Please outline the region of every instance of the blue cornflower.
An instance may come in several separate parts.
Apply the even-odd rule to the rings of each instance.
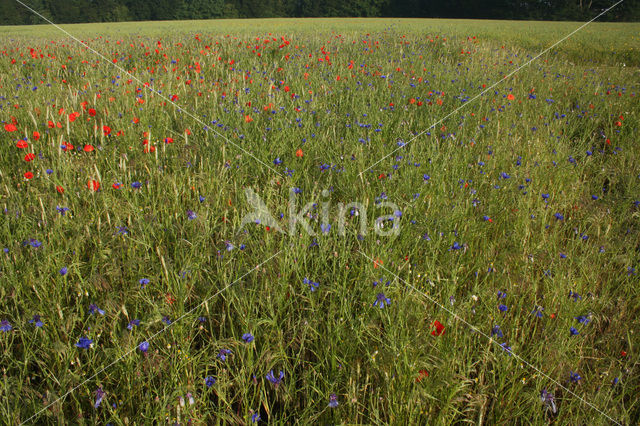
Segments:
[[[579,332],[576,328],[572,326],[571,328],[570,326],[570,335],[573,336],[578,335],[579,333]]]
[[[37,314],[36,313],[30,321],[29,319],[29,323],[33,324],[37,327],[39,328],[43,326],[44,324],[41,320],[41,316]]]
[[[502,172],[501,175],[500,175],[502,179],[509,179],[511,176],[504,172]]]
[[[127,326],[127,327],[128,330],[132,330],[134,326],[139,326],[140,324],[140,320],[136,319],[132,319]]]
[[[498,291],[497,294],[497,298],[498,300],[506,298],[507,294],[505,290],[505,292],[501,291]]]
[[[338,401],[337,396],[336,394],[331,394],[329,397],[329,402],[328,406],[331,408],[335,408],[339,405]]]
[[[560,253],[559,256],[561,259],[565,259],[567,257],[566,254],[562,253]]]
[[[36,239],[32,238],[28,240],[30,241],[24,243],[24,245],[29,245],[33,247],[34,248],[39,248],[42,244],[43,243],[39,241]]]
[[[330,232],[331,226],[330,224],[321,224],[321,229],[322,233],[327,234]]]
[[[536,317],[541,318],[543,317],[543,312],[541,311],[545,310],[541,307],[536,307],[532,312],[532,314],[536,315]]]
[[[205,379],[205,384],[209,389],[213,384],[217,383],[216,382],[215,378],[211,376],[207,376]]]
[[[53,172],[53,170],[51,169],[46,169],[46,171],[47,175],[51,175]]]
[[[279,377],[275,377],[272,369],[266,376],[266,379],[270,381],[273,385],[277,387],[280,384],[284,377],[284,372],[282,371],[279,372]]]
[[[495,334],[498,338],[502,338],[503,337],[503,333],[499,325],[494,325],[491,331],[491,334],[492,338]]]
[[[65,207],[56,206],[56,209],[63,217],[68,210],[69,212],[69,208]]]
[[[500,345],[504,351],[506,351],[509,356],[511,356],[511,347],[506,344],[508,343],[505,342]]]
[[[205,201],[205,197],[203,196],[199,196],[199,200],[201,203]]]
[[[196,213],[191,210],[187,210],[187,217],[189,220],[193,220],[197,218],[197,217]]]
[[[226,359],[227,355],[232,354],[232,351],[228,349],[221,349],[218,354],[217,357],[223,361],[223,362],[227,360]]]
[[[590,322],[590,319],[587,317],[589,316],[581,315],[577,317],[573,317],[580,323],[586,325]]]
[[[561,221],[564,220],[564,216],[563,215],[559,213],[555,213],[554,216],[557,220]]]
[[[597,200],[600,198],[596,195],[592,195],[592,200]]]
[[[0,322],[0,331],[7,332],[11,331],[12,327],[8,320],[5,319]]]
[[[577,382],[583,378],[576,372],[575,374],[573,371],[570,371],[570,380],[574,383],[579,383]]]
[[[276,165],[278,165],[282,163],[282,161],[278,156],[277,158],[273,160],[273,164]]]
[[[508,308],[506,305],[502,304],[501,303],[498,307],[498,308],[501,312],[505,312],[509,309]]]
[[[138,347],[138,348],[142,353],[146,353],[147,352],[149,348],[149,344],[147,341],[143,341]]]
[[[102,389],[103,388],[97,388],[95,392],[96,396],[96,400],[94,404],[94,408],[98,408],[100,405],[104,397],[105,393]]]
[[[541,196],[543,200],[547,200],[549,198],[549,194],[547,193],[542,193]]]
[[[382,309],[385,305],[390,305],[390,299],[386,297],[384,293],[383,294],[382,292],[377,294],[376,299],[374,302],[372,306],[377,306]]]
[[[143,278],[139,280],[139,284],[141,285],[141,288],[145,288],[145,286],[151,281],[147,278]]]
[[[242,336],[242,340],[246,343],[251,343],[253,340],[254,342],[254,336],[250,333],[244,333]]]
[[[423,177],[423,181],[425,182],[430,180],[430,176],[426,174],[424,174]]]
[[[131,184],[131,186],[132,188],[137,189],[141,188],[142,184],[138,181],[136,181]]]
[[[578,293],[572,292],[570,289],[569,296],[570,297],[572,297],[576,303],[578,300],[582,300],[582,298]]]
[[[458,250],[462,249],[462,247],[458,242],[454,242],[452,246],[451,246],[449,250]]]
[[[256,423],[260,421],[261,419],[261,418],[258,412],[254,412],[251,417],[251,419],[252,423]]]
[[[310,289],[312,292],[316,290],[318,288],[319,284],[319,282],[314,282],[305,277],[303,280],[303,284],[305,284],[309,285]]]
[[[75,345],[76,347],[84,349],[87,349],[91,347],[93,343],[93,340],[89,339],[86,337],[81,337],[77,343]]]
[[[162,322],[166,324],[167,326],[171,324],[171,321],[169,317],[167,316],[163,316],[162,321]]]
[[[59,274],[62,276],[66,275],[68,271],[68,269],[65,265],[65,267],[63,267],[59,270]]]
[[[95,304],[90,304],[89,307],[89,314],[93,315],[94,314],[97,312],[98,314],[103,315],[106,313]]]

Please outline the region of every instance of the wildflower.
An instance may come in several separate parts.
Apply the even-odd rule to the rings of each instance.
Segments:
[[[105,393],[102,389],[103,388],[97,388],[95,392],[96,396],[96,400],[94,404],[94,408],[98,408],[100,405],[104,397]]]
[[[68,269],[65,265],[65,267],[63,267],[59,270],[59,274],[62,276],[66,275],[68,271]]]
[[[81,337],[77,343],[75,345],[76,347],[84,349],[87,349],[91,347],[93,343],[93,340],[89,339],[86,337]]]
[[[329,402],[328,406],[331,408],[335,408],[339,405],[338,401],[337,396],[336,394],[331,394],[329,398],[330,401]]]
[[[582,315],[581,316],[575,317],[574,318],[580,323],[586,325],[590,322],[590,318],[589,320],[588,316]]]
[[[449,250],[459,250],[463,247],[457,242],[454,242],[452,246],[451,246]]]
[[[147,278],[141,278],[139,281],[139,283],[144,290],[145,286],[151,281]]]
[[[146,341],[142,342],[138,347],[138,348],[142,353],[146,353],[148,351],[149,347],[149,343]]]
[[[542,401],[547,409],[549,409],[552,413],[556,413],[557,409],[554,400],[554,395],[546,391],[546,389],[543,389],[540,396]]]
[[[56,209],[63,217],[68,210],[69,212],[69,208],[65,207],[56,206]]]
[[[564,220],[564,216],[563,215],[559,213],[555,213],[554,216],[557,220],[561,221]]]
[[[141,182],[137,181],[136,181],[131,184],[132,189],[133,188],[136,189],[140,189],[142,185]]]
[[[578,293],[572,292],[570,289],[569,296],[570,297],[572,297],[576,303],[579,299],[580,301],[582,298]]]
[[[330,224],[321,224],[321,229],[322,233],[327,234],[330,232],[331,226]]]
[[[282,161],[278,156],[277,158],[273,160],[273,164],[276,165],[278,165],[282,163]]]
[[[258,412],[254,412],[251,417],[251,419],[252,423],[256,423],[260,421],[261,419],[261,418]]]
[[[94,304],[90,304],[89,307],[89,314],[94,315],[96,312],[103,316],[105,312],[98,307],[98,306]]]
[[[39,248],[42,244],[42,242],[41,242],[36,239],[31,238],[29,241],[24,243],[24,245],[29,245],[33,247],[34,248]]]
[[[211,376],[207,376],[205,379],[205,385],[209,388],[214,384],[216,383],[216,379]]]
[[[193,220],[197,218],[197,217],[196,213],[191,210],[188,210],[186,214],[187,214],[187,218],[190,220]]]
[[[139,326],[140,322],[140,320],[136,319],[134,319],[130,321],[127,326],[127,329],[131,331],[132,330],[134,326]]]
[[[495,334],[498,338],[502,338],[503,337],[503,333],[499,325],[494,325],[491,331],[491,334],[492,338]]]
[[[267,380],[268,380],[276,387],[280,384],[284,377],[284,372],[282,371],[279,372],[279,377],[275,377],[272,369],[266,376]]]
[[[12,328],[12,327],[8,320],[5,319],[0,322],[0,331],[7,332],[9,332]]]
[[[228,349],[221,349],[218,354],[217,357],[223,361],[223,362],[227,360],[226,359],[227,355],[232,354],[232,351]]]
[[[167,316],[163,316],[162,321],[162,322],[166,324],[167,326],[171,324],[171,321],[169,317]]]
[[[501,312],[505,312],[509,309],[508,308],[506,305],[502,304],[501,303],[498,307],[499,311]]]
[[[35,314],[31,320],[29,320],[29,323],[33,324],[37,327],[39,328],[43,326],[44,325],[39,314]]]
[[[385,296],[384,293],[380,292],[382,293],[378,293],[376,297],[376,301],[374,301],[373,306],[379,306],[380,309],[384,308],[385,304],[390,305],[390,299]]]
[[[511,347],[506,344],[508,343],[505,342],[500,345],[504,351],[506,351],[509,356],[511,356]]]
[[[577,372],[575,373],[572,371],[570,371],[570,378],[571,382],[576,383],[578,383],[582,378]]]
[[[242,340],[246,343],[250,343],[254,340],[254,336],[250,333],[244,333],[242,336]]]
[[[312,292],[316,290],[318,287],[319,286],[319,282],[314,282],[305,277],[303,280],[303,284],[307,284]]]
[[[436,336],[436,337],[439,336],[443,335],[445,333],[445,329],[444,325],[437,320],[435,320],[432,325],[436,329],[432,330],[431,335]]]

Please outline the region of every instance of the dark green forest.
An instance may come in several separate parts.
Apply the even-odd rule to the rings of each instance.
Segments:
[[[608,7],[614,4],[616,0],[392,0],[223,0],[20,0],[56,23],[104,22],[193,19],[232,18],[311,17],[416,17],[531,20],[563,20],[584,21],[592,18]],[[0,25],[43,24],[41,19],[14,0],[0,0]],[[627,0],[602,17],[602,21],[640,21],[640,0]]]

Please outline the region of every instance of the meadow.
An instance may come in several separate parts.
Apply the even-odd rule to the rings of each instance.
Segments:
[[[593,23],[542,56],[538,54],[582,24],[567,23],[392,19],[269,19],[72,25],[62,27],[86,44],[82,45],[52,26],[0,27],[0,367],[0,415],[3,424],[465,424],[638,424],[640,289],[640,107],[640,24]],[[245,194],[250,187],[284,232],[259,221],[242,224],[252,207]],[[347,209],[345,232],[338,232],[339,205],[358,202],[361,210]],[[313,232],[288,221],[307,203],[313,203],[303,215]]]

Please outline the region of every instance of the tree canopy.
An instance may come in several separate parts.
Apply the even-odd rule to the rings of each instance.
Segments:
[[[312,17],[420,17],[443,18],[561,20],[586,21],[615,3],[615,0],[391,0],[325,0],[321,1],[311,0],[23,0],[31,7],[57,23],[105,22],[192,19],[233,18]],[[41,19],[14,0],[0,0],[0,25],[15,25],[44,23]],[[626,0],[600,19],[606,21],[640,21],[640,0]]]

